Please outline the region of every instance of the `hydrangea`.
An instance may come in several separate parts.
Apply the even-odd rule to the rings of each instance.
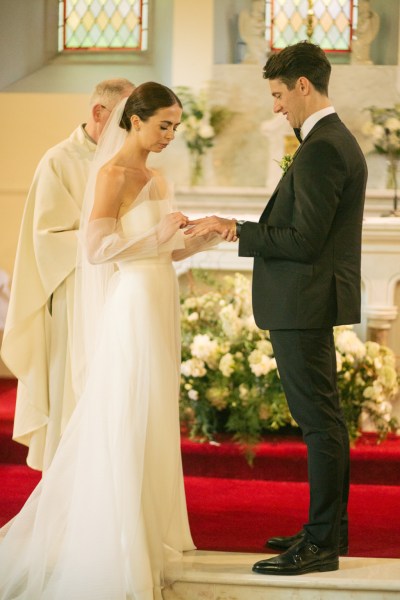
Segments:
[[[397,374],[394,368],[388,365],[384,365],[379,369],[378,376],[378,381],[382,383],[385,388],[390,389],[397,391]]]
[[[221,320],[221,324],[224,332],[228,338],[233,340],[237,338],[241,335],[243,327],[243,321],[238,317],[238,313],[232,303],[228,305],[223,307],[220,311],[219,316]]]
[[[194,338],[192,343],[190,347],[193,357],[200,359],[210,365],[211,367],[215,365],[217,360],[218,354],[218,341],[210,339],[209,334],[197,334]]]
[[[356,358],[362,358],[366,355],[366,350],[365,346],[357,336],[355,332],[349,329],[345,329],[337,333],[335,342],[337,348],[342,354],[349,355],[349,360]]]
[[[273,356],[273,350],[271,342],[269,340],[263,339],[265,340],[260,340],[256,342],[256,348],[264,354],[268,356]]]
[[[210,404],[220,411],[227,407],[227,399],[229,395],[229,391],[227,389],[215,387],[210,387],[206,392],[206,397]]]
[[[251,352],[248,359],[249,361],[251,371],[258,377],[263,375],[267,375],[272,369],[276,369],[276,363],[275,359],[271,359],[268,355],[265,354],[257,348]]]
[[[219,364],[219,368],[222,373],[225,377],[230,377],[234,371],[234,368],[235,364],[233,355],[229,352],[222,356],[222,357]]]

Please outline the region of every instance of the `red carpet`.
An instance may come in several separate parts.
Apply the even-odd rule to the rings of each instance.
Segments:
[[[272,433],[264,442],[255,446],[255,458],[252,467],[247,463],[240,448],[229,440],[221,438],[221,445],[197,443],[183,437],[182,442],[183,462],[185,474],[198,477],[220,477],[232,479],[241,479],[283,481],[307,481],[307,456],[306,447],[299,435],[286,436]],[[390,435],[386,441],[376,444],[376,435],[371,433],[363,435],[351,449],[351,483],[362,483],[382,485],[400,485],[400,436]]]
[[[186,489],[192,535],[196,545],[199,549],[273,553],[263,547],[267,537],[296,533],[307,519],[308,487],[306,483],[220,479],[214,478],[186,477]],[[349,505],[350,531],[349,551],[351,556],[400,558],[400,489],[395,486],[358,485],[352,485]]]
[[[194,541],[199,549],[268,553],[263,544],[268,536],[282,534],[291,534],[297,531],[307,519],[308,491],[306,480],[306,453],[304,445],[297,435],[287,437],[275,435],[256,447],[256,456],[253,467],[249,466],[237,446],[226,440],[219,445],[198,444],[183,438],[182,448],[189,516]],[[352,481],[349,509],[350,521],[350,555],[355,556],[400,558],[400,437],[392,436],[380,445],[376,445],[374,435],[365,435],[351,451]],[[40,474],[25,466],[26,448],[11,441],[12,422],[15,399],[15,381],[0,380],[0,526],[17,513],[40,478]]]
[[[33,470],[26,466],[18,465],[0,465],[0,526],[12,518],[22,507],[28,497],[40,479],[41,473]]]

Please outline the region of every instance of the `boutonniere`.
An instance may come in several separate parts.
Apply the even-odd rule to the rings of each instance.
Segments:
[[[283,172],[282,177],[287,171],[291,165],[293,161],[294,155],[290,154],[285,154],[280,161],[277,161],[279,165]]]

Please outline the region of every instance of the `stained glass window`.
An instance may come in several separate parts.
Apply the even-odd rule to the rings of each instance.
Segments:
[[[277,50],[298,42],[307,39],[317,44],[327,52],[350,52],[353,29],[356,25],[357,8],[358,0],[266,0],[266,17],[267,33],[272,50]]]
[[[129,51],[146,50],[148,46],[148,8],[149,0],[59,0],[59,51]]]

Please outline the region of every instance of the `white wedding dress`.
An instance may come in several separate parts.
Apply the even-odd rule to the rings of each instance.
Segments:
[[[162,586],[177,577],[181,552],[194,548],[188,524],[181,462],[178,399],[180,376],[180,325],[178,285],[171,257],[182,258],[200,249],[196,240],[191,247],[179,231],[174,237],[173,252],[158,250],[155,257],[135,259],[134,254],[118,263],[119,270],[113,278],[103,313],[103,319],[85,389],[63,437],[53,462],[19,514],[0,531],[4,538],[0,543],[0,600],[147,600],[162,599]],[[145,186],[135,201],[120,219],[121,230],[128,238],[154,227],[170,209],[168,200],[157,197],[154,177]]]

